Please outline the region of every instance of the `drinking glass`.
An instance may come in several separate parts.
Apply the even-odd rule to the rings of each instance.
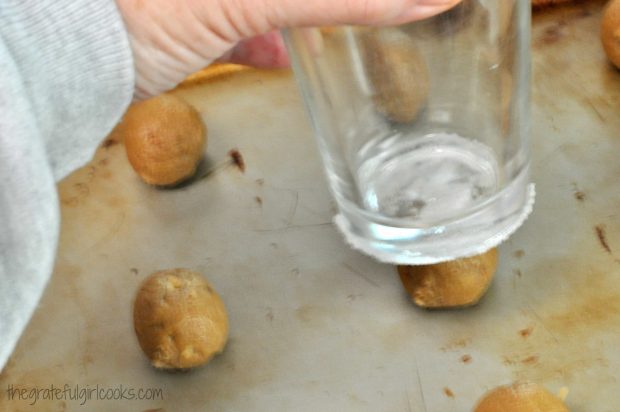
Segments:
[[[352,246],[382,261],[399,264],[429,264],[482,253],[504,241],[524,222],[533,205],[534,187],[529,183],[530,13],[530,0],[465,0],[452,9],[431,18],[393,27],[364,27],[352,26],[290,29],[284,32],[295,75],[315,132],[330,188],[340,210],[334,222]]]

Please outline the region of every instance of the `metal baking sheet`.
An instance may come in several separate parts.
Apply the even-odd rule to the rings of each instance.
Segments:
[[[533,169],[538,195],[535,211],[522,229],[501,247],[499,269],[494,284],[478,307],[455,311],[424,311],[413,306],[404,293],[392,266],[380,264],[348,248],[330,222],[334,212],[311,131],[290,72],[235,69],[195,77],[175,91],[198,108],[209,128],[208,158],[215,164],[226,159],[230,148],[238,148],[248,164],[245,174],[232,166],[221,168],[209,178],[181,190],[158,190],[141,183],[126,161],[121,135],[113,132],[90,163],[59,184],[63,223],[56,267],[46,293],[9,363],[0,376],[0,411],[109,411],[373,411],[468,412],[487,389],[522,378],[539,382],[553,391],[569,387],[568,404],[573,412],[612,412],[620,409],[620,214],[620,74],[607,63],[597,38],[602,2],[596,1],[544,12],[534,18]],[[151,368],[137,345],[132,326],[132,300],[139,283],[154,270],[183,266],[203,272],[221,293],[230,313],[230,340],[225,352],[205,367],[186,373],[164,373]],[[163,400],[39,399],[33,407],[30,400],[8,399],[6,388],[47,388],[51,385],[87,388],[161,388]]]

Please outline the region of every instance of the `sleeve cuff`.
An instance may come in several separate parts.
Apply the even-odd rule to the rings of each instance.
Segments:
[[[0,15],[2,22],[0,32],[18,68],[24,88],[29,96],[54,176],[58,180],[86,162],[91,158],[98,143],[116,124],[132,100],[135,84],[135,73],[129,40],[119,11],[114,0],[8,0],[3,3]]]

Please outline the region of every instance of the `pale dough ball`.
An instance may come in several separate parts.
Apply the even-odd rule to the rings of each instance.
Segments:
[[[497,250],[494,248],[481,255],[436,264],[415,266],[398,266],[398,272],[403,286],[417,305],[426,308],[445,308],[469,306],[477,303],[485,293],[492,281],[497,265]]]
[[[228,318],[224,303],[206,279],[198,273],[185,269],[171,269],[154,273],[145,280],[136,296],[134,306],[134,327],[140,346],[156,368],[171,369],[182,369],[195,367],[207,363],[213,356],[222,352],[227,341],[228,333]]]
[[[486,394],[476,407],[474,412],[569,412],[563,401],[558,398],[539,385],[532,383],[516,383],[512,385],[500,387],[493,390]]]
[[[181,182],[191,177],[195,174],[199,161],[203,158],[206,142],[206,128],[199,114],[195,109],[180,98],[170,94],[165,94],[136,104],[130,107],[123,120],[121,125],[124,136],[127,156],[132,167],[146,183],[158,186],[170,186]]]

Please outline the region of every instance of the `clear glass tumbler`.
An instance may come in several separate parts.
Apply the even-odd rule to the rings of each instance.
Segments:
[[[432,18],[395,27],[375,28],[353,26],[291,29],[284,33],[295,73],[316,134],[331,190],[340,210],[334,221],[351,245],[385,262],[401,264],[428,264],[481,253],[501,243],[521,225],[531,210],[535,190],[529,182],[529,164],[530,0],[465,0],[452,9]]]

